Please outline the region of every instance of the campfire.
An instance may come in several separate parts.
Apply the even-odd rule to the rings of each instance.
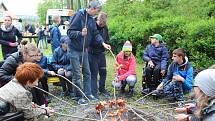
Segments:
[[[95,108],[98,115],[100,115],[101,119],[107,121],[117,121],[119,119],[123,121],[128,121],[128,110],[125,106],[126,102],[124,99],[118,98],[120,99],[112,99],[106,102],[107,101],[101,101],[98,103],[97,103]],[[103,117],[102,118],[102,113],[105,112],[106,112],[105,116]]]

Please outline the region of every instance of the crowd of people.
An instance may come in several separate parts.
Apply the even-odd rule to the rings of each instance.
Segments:
[[[12,25],[12,17],[6,15],[4,24],[0,27],[0,43],[2,47],[2,52],[4,60],[0,69],[0,99],[5,100],[15,106],[18,111],[23,111],[25,120],[31,120],[43,114],[48,115],[54,113],[54,110],[48,107],[47,94],[37,89],[38,87],[48,92],[50,91],[47,82],[47,78],[57,74],[65,77],[81,89],[90,101],[98,101],[100,93],[105,96],[110,96],[105,86],[107,73],[106,66],[105,49],[112,49],[108,43],[109,37],[107,23],[107,14],[101,11],[101,4],[95,0],[91,0],[87,9],[80,9],[71,16],[70,22],[65,23],[67,29],[67,33],[61,33],[58,27],[61,21],[60,16],[53,16],[53,24],[49,29],[51,42],[52,58],[49,64],[48,59],[43,53],[38,46],[43,39],[44,30],[40,30],[37,45],[22,39],[21,29]],[[179,114],[177,117],[179,121],[193,121],[203,119],[207,121],[212,121],[214,118],[214,96],[215,92],[214,87],[215,84],[214,69],[208,69],[201,72],[197,75],[193,85],[193,68],[187,57],[184,49],[180,48],[175,49],[172,53],[172,61],[168,68],[167,67],[169,60],[169,52],[164,43],[161,34],[155,34],[149,37],[151,43],[147,45],[144,51],[143,58],[145,65],[143,72],[143,90],[141,91],[143,95],[153,92],[152,94],[157,97],[170,97],[178,101],[184,100],[184,95],[189,93],[193,90],[197,100],[196,104],[187,104],[185,108],[177,108],[176,112],[180,113],[184,112],[190,113],[194,113],[194,116]],[[129,97],[133,96],[135,91],[135,84],[137,83],[136,68],[136,59],[132,52],[132,43],[129,41],[125,41],[122,47],[122,51],[117,54],[115,61],[115,77],[112,83],[114,88],[119,89],[120,93],[125,94]],[[64,78],[60,78],[60,84],[62,88],[61,97],[69,97],[81,105],[87,104],[88,102],[80,91]],[[98,12],[98,15],[95,19],[94,17]],[[128,91],[125,90],[128,84]],[[46,105],[42,109],[41,105]]]

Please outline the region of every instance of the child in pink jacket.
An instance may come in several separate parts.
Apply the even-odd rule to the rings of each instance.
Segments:
[[[114,82],[113,83],[114,86],[121,89],[121,93],[125,93],[125,88],[127,83],[129,87],[128,95],[132,96],[134,92],[134,87],[137,81],[137,78],[135,70],[136,62],[136,60],[133,54],[132,53],[132,46],[130,42],[131,41],[126,41],[123,46],[122,50],[116,57],[116,61],[117,65],[116,70],[116,77]]]

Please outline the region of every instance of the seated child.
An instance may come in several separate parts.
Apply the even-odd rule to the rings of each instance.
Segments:
[[[144,69],[143,81],[145,82],[146,87],[143,91],[143,93],[147,93],[150,92],[155,89],[159,85],[161,77],[162,76],[164,77],[166,73],[166,69],[169,56],[167,48],[165,46],[162,41],[162,36],[159,34],[153,34],[155,35],[151,36],[150,37],[151,44],[147,45],[146,49],[145,50],[143,55],[143,59],[146,63],[146,65]]]
[[[157,88],[157,92],[156,90],[155,93],[162,94],[165,96],[168,96],[173,97],[177,100],[183,100],[183,94],[191,92],[192,88],[193,72],[193,68],[191,64],[189,63],[188,58],[184,55],[186,55],[184,50],[182,48],[178,48],[173,51],[173,55],[172,57],[173,61],[170,65],[168,69],[167,75],[166,77],[160,84]]]
[[[51,63],[52,66],[57,73],[58,74],[64,76],[70,80],[71,82],[72,80],[72,67],[70,63],[70,60],[68,54],[69,54],[68,52],[69,50],[68,46],[69,38],[66,36],[62,36],[60,42],[60,46],[54,50],[53,57]],[[61,78],[60,77],[61,83],[61,87],[62,85],[63,92],[61,92],[61,96],[69,96],[73,97],[74,96],[72,88],[72,84],[68,82],[68,81]]]

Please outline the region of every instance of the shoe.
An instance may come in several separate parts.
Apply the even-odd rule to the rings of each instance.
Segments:
[[[101,93],[100,94],[105,97],[110,97],[110,95],[108,91],[104,90],[99,92]]]
[[[149,89],[151,88],[146,88],[144,89],[140,92],[144,95],[148,94],[148,92],[149,94],[151,90]]]
[[[78,105],[87,105],[88,104],[87,101],[82,98],[78,100]]]
[[[92,95],[87,95],[87,98],[92,101],[97,101],[99,100]]]
[[[127,95],[127,97],[132,97],[134,94],[134,90],[132,89],[130,90],[129,91]]]
[[[62,97],[69,96],[69,93],[67,92],[61,92],[60,95]]]
[[[123,93],[121,94],[125,93],[125,88],[121,88],[120,91],[120,93]]]

